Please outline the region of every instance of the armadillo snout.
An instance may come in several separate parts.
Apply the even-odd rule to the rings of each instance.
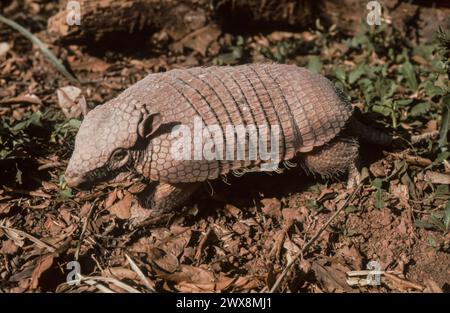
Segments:
[[[66,184],[70,187],[73,188],[78,188],[83,189],[87,187],[88,183],[88,182],[83,176],[73,172],[67,171],[66,171],[64,176]]]

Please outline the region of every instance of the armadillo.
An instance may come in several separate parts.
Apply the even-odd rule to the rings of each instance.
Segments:
[[[348,172],[350,184],[358,181],[357,168],[359,139],[381,144],[390,143],[390,136],[370,128],[357,120],[345,95],[334,87],[333,83],[323,76],[294,65],[270,64],[248,64],[250,65],[198,67],[187,69],[176,69],[161,73],[150,74],[124,91],[119,96],[91,110],[84,119],[76,136],[74,150],[65,174],[66,183],[73,188],[87,186],[99,181],[107,181],[125,172],[144,177],[157,184],[150,203],[153,209],[166,210],[179,206],[193,193],[201,182],[217,179],[240,170],[260,168],[267,163],[267,155],[263,158],[259,151],[250,158],[251,143],[250,135],[261,135],[263,127],[273,129],[277,126],[278,141],[265,136],[261,142],[276,152],[276,161],[280,164],[296,160],[306,171],[328,177],[343,172]],[[215,156],[227,154],[226,158],[213,158],[200,155],[192,149],[186,153],[183,148],[185,159],[173,154],[181,139],[173,135],[183,129],[195,134],[196,122],[204,126],[203,131],[184,141],[191,149],[204,136]],[[252,129],[253,133],[246,133],[244,137],[231,136],[225,131],[230,125],[236,128]],[[236,144],[238,140],[245,141],[240,147],[243,152],[238,159]],[[215,136],[210,129],[222,131],[221,136]]]

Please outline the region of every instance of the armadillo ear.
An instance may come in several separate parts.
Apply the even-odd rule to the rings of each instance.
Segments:
[[[160,113],[154,113],[156,114],[151,114],[144,116],[143,120],[139,123],[138,128],[138,134],[143,138],[147,138],[153,134],[160,126],[162,122],[162,117]]]

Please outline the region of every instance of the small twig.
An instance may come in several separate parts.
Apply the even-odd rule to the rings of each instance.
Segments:
[[[88,278],[81,275],[82,274],[77,274],[77,284],[81,282],[82,281],[87,284],[96,288],[100,291],[106,293],[114,293],[116,292],[112,290],[105,286],[101,284],[100,284],[94,280]],[[71,282],[68,282],[64,284],[68,284]]]
[[[19,235],[27,238],[42,248],[46,248],[48,251],[52,253],[56,251],[56,249],[50,245],[39,239],[23,231],[16,229],[15,229],[1,225],[0,224],[0,228],[4,229],[8,232],[13,232]]]
[[[40,99],[33,95],[28,95],[30,94],[26,95],[18,96],[17,97],[6,99],[0,100],[0,104],[2,105],[25,104],[29,104],[42,105],[42,101]]]
[[[100,291],[104,293],[115,293],[114,291],[101,284],[97,283],[96,281],[90,280],[85,280],[84,282],[87,284],[92,286],[96,288]]]
[[[80,280],[84,282],[93,281],[93,282],[98,281],[102,282],[111,283],[124,290],[130,293],[140,293],[140,291],[118,280],[114,278],[98,276],[91,276],[85,277],[81,275],[79,275]]]
[[[154,284],[150,281],[148,279],[136,264],[131,258],[128,254],[125,253],[125,255],[133,271],[139,276],[141,280],[147,288],[153,292],[156,292]]]
[[[416,289],[417,290],[422,291],[426,288],[420,285],[406,280],[396,276],[390,273],[386,272],[384,272],[384,276],[388,279],[395,284],[399,285],[397,286],[402,286],[406,288]]]
[[[306,252],[309,248],[320,236],[323,232],[331,223],[347,206],[353,199],[356,194],[358,193],[361,188],[366,177],[358,184],[356,189],[352,193],[346,200],[343,204],[327,221],[316,233],[303,247],[292,259],[286,266],[270,290],[270,293],[274,293],[277,289],[289,271],[292,266],[297,260],[301,256]]]
[[[101,272],[103,272],[104,269],[103,268],[99,262],[96,258],[94,254],[91,254],[91,259],[95,262],[97,267],[98,267]]]
[[[87,228],[87,226],[92,216],[97,200],[98,199],[95,199],[91,207],[85,222],[83,225],[82,232],[81,232],[79,240],[78,240],[76,249],[74,257],[76,261],[78,261],[80,249],[81,249],[81,245],[84,239],[85,232]]]
[[[58,167],[64,165],[60,162],[57,161],[55,162],[44,164],[38,167],[38,170],[41,171],[47,169]]]
[[[393,158],[400,159],[400,160],[405,159],[407,163],[424,167],[428,166],[432,164],[432,160],[418,156],[411,155],[404,152],[397,153],[393,152],[386,152],[385,155],[389,155],[395,157]]]
[[[210,227],[207,232],[202,239],[201,239],[197,248],[197,250],[194,257],[197,261],[198,262],[200,261],[201,255],[212,232],[212,230]]]

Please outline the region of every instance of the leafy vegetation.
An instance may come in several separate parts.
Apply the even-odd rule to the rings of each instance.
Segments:
[[[5,173],[15,177],[15,183],[22,184],[21,175],[21,169],[36,161],[37,157],[47,156],[52,153],[57,153],[63,156],[67,156],[70,152],[74,137],[80,124],[80,120],[72,119],[64,120],[60,112],[52,110],[39,110],[35,112],[29,111],[25,111],[18,121],[3,116],[0,122],[0,162]]]

